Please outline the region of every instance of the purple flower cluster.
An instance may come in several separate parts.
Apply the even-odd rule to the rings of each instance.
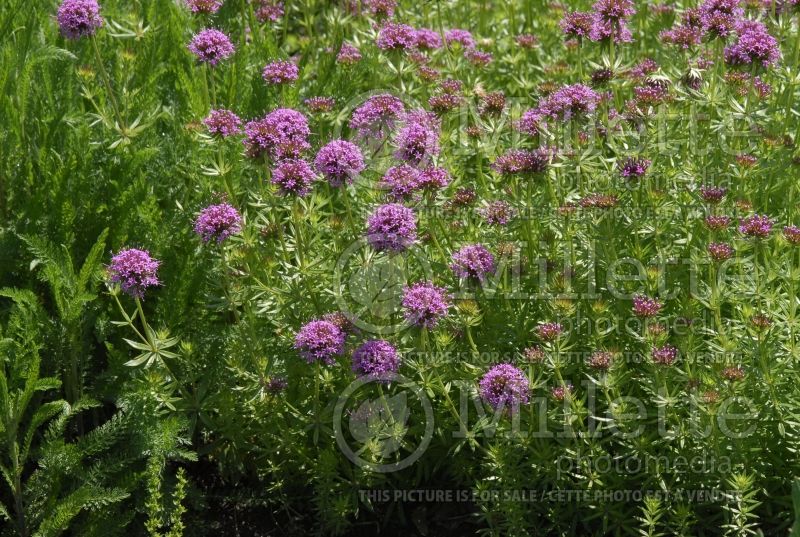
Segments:
[[[639,179],[645,175],[651,163],[650,160],[638,157],[629,157],[619,164],[620,174],[623,177],[627,179]]]
[[[224,109],[216,109],[210,111],[209,115],[203,120],[210,134],[226,137],[235,135],[241,133],[241,119],[232,111]]]
[[[62,35],[69,39],[78,39],[85,36],[91,36],[95,34],[97,30],[103,26],[104,21],[100,14],[100,8],[96,0],[63,0],[57,11],[57,21]]]
[[[704,220],[706,227],[712,231],[720,231],[729,227],[731,223],[731,218],[727,216],[723,215],[708,215]]]
[[[783,228],[783,236],[790,244],[795,245],[800,245],[800,228],[794,225],[790,225]]]
[[[563,327],[560,323],[554,322],[550,322],[541,324],[537,328],[537,333],[540,339],[547,342],[556,340],[563,332]]]
[[[491,166],[496,172],[502,175],[516,175],[539,174],[544,173],[548,168],[552,154],[551,150],[544,148],[540,148],[535,150],[510,150],[497,158]]]
[[[712,204],[717,204],[723,199],[727,192],[727,189],[723,187],[717,187],[710,185],[704,185],[699,188],[700,195],[705,202]]]
[[[294,346],[309,363],[320,361],[331,366],[335,361],[335,356],[343,353],[346,336],[341,329],[331,322],[323,320],[313,320],[303,326],[296,334]]]
[[[360,51],[354,46],[348,43],[343,43],[337,55],[337,62],[346,65],[350,65],[359,62],[362,58]]]
[[[226,34],[216,29],[211,28],[209,29],[204,29],[194,36],[188,46],[188,48],[200,61],[208,64],[213,67],[223,60],[233,55],[235,48]]]
[[[663,346],[652,349],[651,354],[654,363],[660,365],[668,366],[673,364],[677,358],[678,352],[674,346],[670,345],[665,345]]]
[[[528,404],[530,395],[530,383],[522,370],[508,363],[504,363],[493,366],[479,381],[479,391],[482,399],[495,409],[502,408],[508,405],[512,410],[523,404]]]
[[[357,130],[360,136],[365,139],[384,139],[389,131],[393,129],[397,121],[404,116],[405,108],[401,100],[389,94],[381,94],[371,97],[355,110],[349,123],[350,128]]]
[[[636,316],[644,318],[650,318],[655,316],[660,312],[663,307],[663,304],[657,300],[644,295],[633,295],[633,312]]]
[[[441,319],[447,315],[450,305],[448,294],[444,288],[436,286],[431,282],[418,282],[404,288],[402,303],[405,320],[410,324],[427,328],[434,328]]]
[[[476,43],[472,35],[469,31],[461,29],[452,29],[445,32],[445,39],[448,44],[458,43],[465,48],[475,48]]]
[[[498,201],[493,201],[478,210],[478,214],[482,216],[489,225],[493,225],[502,226],[507,225],[516,214],[515,209],[508,203],[499,199]]]
[[[540,117],[548,117],[554,119],[567,121],[573,118],[578,118],[594,111],[601,99],[599,94],[587,86],[580,84],[575,84],[562,87],[545,98],[538,106],[537,111]]]
[[[450,175],[448,171],[439,167],[431,166],[421,170],[418,181],[419,188],[429,190],[437,190],[446,187],[450,181]]]
[[[147,288],[158,285],[157,272],[160,262],[152,258],[147,251],[136,249],[124,249],[112,257],[108,270],[111,283],[118,283],[122,291],[133,297],[142,299]]]
[[[627,18],[635,14],[634,3],[630,0],[599,0],[592,6],[594,19],[590,34],[590,39],[594,41],[599,41],[610,39],[617,43],[624,43],[632,41],[632,36],[627,24]]]
[[[415,111],[406,114],[404,124],[397,134],[394,139],[395,157],[416,166],[428,161],[434,156],[438,155],[440,151],[439,140],[439,127],[437,119],[433,114],[423,111]]]
[[[457,277],[461,278],[483,280],[486,276],[494,273],[496,267],[495,258],[483,244],[475,244],[463,247],[452,255],[452,263],[450,267]]]
[[[745,218],[740,221],[739,232],[748,237],[760,239],[768,237],[772,228],[772,221],[768,216],[755,214]]]
[[[302,197],[308,194],[311,189],[311,185],[316,177],[314,172],[311,167],[305,160],[299,159],[286,159],[279,162],[272,172],[272,177],[271,182],[278,187],[281,195],[294,195]]]
[[[441,48],[442,44],[442,40],[440,34],[433,30],[425,28],[420,28],[415,30],[416,42],[417,49],[430,50]]]
[[[395,10],[397,6],[397,0],[366,0],[364,3],[371,14],[378,17],[390,18],[394,16]]]
[[[259,22],[264,23],[268,21],[271,22],[277,22],[283,17],[284,13],[283,3],[276,0],[256,0],[256,5],[255,16]]]
[[[379,206],[367,220],[367,241],[375,250],[396,253],[404,251],[416,241],[416,216],[413,210],[396,203],[392,203]]]
[[[232,206],[226,203],[216,204],[205,208],[201,211],[195,222],[194,230],[206,243],[214,239],[219,243],[223,242],[228,237],[241,231],[241,217],[238,211]]]
[[[217,12],[223,4],[222,0],[184,0],[192,13],[212,14]]]
[[[464,51],[464,56],[468,61],[474,65],[479,67],[483,67],[489,64],[493,61],[493,57],[491,53],[472,48]]]
[[[737,38],[735,43],[725,48],[724,55],[726,63],[730,65],[744,65],[759,64],[764,67],[769,67],[774,65],[780,60],[781,54],[778,41],[768,33],[766,26],[762,23],[753,21],[737,24]]]
[[[359,375],[374,378],[380,378],[388,374],[396,373],[400,364],[400,359],[395,347],[385,340],[373,340],[365,342],[361,345],[353,352],[352,359],[352,370]]]
[[[733,256],[733,250],[731,246],[725,243],[710,243],[707,248],[709,255],[711,259],[717,262],[725,261]]]
[[[587,12],[570,12],[565,15],[560,22],[560,26],[563,32],[566,36],[580,39],[585,38],[589,38],[594,22],[594,14]]]
[[[414,48],[417,42],[415,29],[409,25],[388,22],[380,29],[376,43],[381,50],[404,50]]]
[[[407,164],[403,164],[399,166],[390,167],[384,175],[381,181],[381,186],[391,191],[391,197],[397,200],[407,199],[416,191],[420,188],[420,178],[421,172],[417,169]]]
[[[737,21],[743,17],[744,11],[740,6],[740,0],[705,0],[700,6],[698,11],[699,21],[703,31],[713,36],[723,37],[727,37],[735,28]]]
[[[291,83],[297,80],[299,76],[299,70],[296,64],[290,61],[276,61],[266,65],[262,72],[262,77],[267,84],[276,85],[288,83]]]
[[[332,111],[335,105],[335,99],[330,97],[314,96],[316,97],[311,97],[304,100],[304,104],[307,108],[307,109],[313,113],[326,113]]]
[[[333,140],[320,149],[314,161],[316,170],[327,180],[332,187],[338,187],[352,183],[355,177],[365,169],[364,159],[360,149],[353,143],[342,140]]]
[[[307,140],[310,133],[307,118],[301,113],[291,109],[279,108],[268,114],[262,119],[249,122],[245,125],[245,132],[246,138],[244,142],[249,156],[255,158],[265,154],[274,159],[297,157],[311,147]]]

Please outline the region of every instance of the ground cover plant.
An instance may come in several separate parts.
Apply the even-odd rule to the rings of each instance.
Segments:
[[[800,103],[800,3],[794,0],[504,2],[447,0],[5,0],[0,5],[0,523],[1,535],[243,535],[800,535],[800,409],[797,288],[800,275]]]

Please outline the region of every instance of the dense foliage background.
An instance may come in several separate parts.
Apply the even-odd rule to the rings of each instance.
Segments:
[[[465,535],[787,535],[795,521],[791,487],[799,471],[800,410],[797,282],[800,275],[800,229],[797,197],[800,174],[798,103],[800,10],[796,1],[704,2],[734,6],[735,19],[760,21],[781,49],[755,48],[770,61],[732,59],[724,50],[740,42],[741,27],[724,37],[691,18],[699,2],[637,3],[624,15],[632,40],[566,36],[559,22],[569,11],[628,5],[624,2],[580,2],[402,1],[386,14],[378,1],[287,0],[272,21],[261,14],[268,1],[226,0],[217,14],[193,14],[182,0],[102,0],[103,25],[92,38],[66,39],[59,31],[55,0],[6,0],[0,3],[0,316],[0,517],[4,535]],[[380,180],[399,161],[392,142],[361,138],[348,125],[354,110],[381,92],[396,95],[408,109],[436,110],[439,149],[426,156],[450,173],[446,187],[396,200],[416,210],[418,239],[405,254],[378,253],[363,241],[367,217],[391,196]],[[310,120],[308,161],[332,138],[360,143],[367,165],[354,184],[337,188],[320,179],[307,196],[283,195],[271,182],[273,161],[246,155],[241,136],[211,136],[202,122],[212,108],[230,108],[247,123],[280,107],[301,110]],[[433,430],[427,438],[424,409],[414,407],[384,428],[385,412],[344,440],[365,445],[357,465],[342,450],[336,407],[357,376],[351,369],[352,349],[379,336],[397,348],[404,381],[366,385],[368,394],[392,405],[409,386],[431,404]],[[356,325],[333,365],[305,360],[294,347],[300,327],[333,311]],[[106,269],[114,253],[134,246],[160,260],[159,281],[139,303],[109,283]],[[446,317],[429,330],[402,321],[402,286],[427,279],[447,289],[452,305]],[[386,18],[439,33],[470,30],[478,44],[452,42],[428,51],[382,50],[375,43]],[[523,371],[522,408],[494,411],[478,381],[500,361]],[[201,208],[225,200],[242,213],[242,230],[222,243],[202,241],[192,229]],[[450,269],[452,253],[474,242],[484,244],[497,261],[485,279],[461,278]],[[193,36],[207,26],[226,32],[236,51],[213,68],[186,49]],[[518,121],[564,87],[584,83],[592,92],[534,126]],[[267,85],[261,71],[269,61],[295,60],[300,76],[294,83]],[[539,168],[501,157],[513,148],[549,147]],[[426,490],[469,491],[462,501],[415,500],[394,492]],[[424,438],[425,448],[415,463],[396,471],[374,471],[409,456]],[[361,59],[348,64],[336,59],[344,42],[359,48]],[[494,202],[506,202],[510,221],[493,225]],[[331,110],[314,110],[312,97],[334,98]],[[636,310],[634,297],[654,300],[648,313]],[[680,46],[670,28],[695,32]]]

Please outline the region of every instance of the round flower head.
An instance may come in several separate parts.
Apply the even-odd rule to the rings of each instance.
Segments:
[[[324,176],[331,186],[336,187],[352,183],[355,177],[365,169],[364,159],[360,149],[353,143],[342,140],[334,140],[322,147],[317,154],[314,163],[317,171]]]
[[[416,229],[416,217],[413,210],[395,203],[379,206],[367,220],[367,241],[375,250],[395,253],[403,251],[413,244],[417,240]]]
[[[352,45],[347,43],[343,43],[337,56],[337,62],[341,64],[348,65],[356,63],[362,59],[362,56],[360,52],[356,47]]]
[[[315,96],[304,100],[304,103],[308,110],[314,113],[326,113],[333,110],[335,103],[335,99],[330,97]]]
[[[506,105],[506,101],[505,94],[501,91],[494,91],[486,93],[481,96],[481,102],[479,106],[479,112],[482,117],[491,116],[499,116],[503,111]]]
[[[497,158],[491,166],[496,172],[502,175],[519,175],[540,174],[546,171],[549,165],[551,154],[549,150],[540,148],[535,150],[510,150]]]
[[[102,27],[103,23],[103,19],[100,15],[100,8],[96,0],[63,0],[58,9],[57,14],[57,20],[62,35],[69,39],[78,39],[81,37],[94,35],[98,29]]]
[[[660,312],[663,307],[663,304],[657,300],[640,294],[640,295],[633,295],[633,312],[637,317],[648,318],[656,316]]]
[[[376,44],[382,50],[403,50],[413,48],[416,44],[416,32],[413,27],[405,24],[400,24],[388,22],[380,29]]]
[[[489,64],[493,61],[493,57],[491,53],[474,49],[468,49],[464,51],[464,57],[471,63],[476,66],[481,67],[485,66]]]
[[[310,192],[312,184],[315,178],[315,174],[311,167],[306,161],[299,159],[287,159],[282,161],[273,169],[271,183],[277,185],[282,195],[294,195],[302,197],[306,195]]]
[[[428,50],[441,48],[442,44],[442,40],[438,32],[425,28],[421,28],[416,30],[415,29],[416,47],[420,49],[426,49]]]
[[[535,35],[529,34],[520,34],[515,37],[515,41],[519,47],[523,48],[528,49],[534,48],[538,43],[538,39]]]
[[[210,110],[209,115],[203,121],[207,128],[210,134],[226,137],[241,133],[241,120],[234,112],[224,109]]]
[[[493,366],[479,381],[479,391],[482,399],[496,409],[508,406],[512,409],[529,402],[530,390],[530,384],[524,372],[511,364],[505,363]]]
[[[280,108],[273,111],[262,119],[249,122],[245,125],[246,138],[244,142],[249,156],[256,158],[265,153],[273,159],[290,158],[295,158],[310,147],[307,139],[310,134],[307,118],[301,113],[291,109]]]
[[[727,189],[722,187],[716,187],[709,185],[704,185],[699,188],[700,194],[703,200],[708,203],[713,204],[719,203],[724,197],[727,192]]]
[[[739,5],[741,0],[705,0],[700,6],[698,11],[699,21],[703,31],[713,36],[726,37],[734,30],[736,23],[744,15],[744,11]]]
[[[744,65],[759,64],[765,68],[776,64],[781,56],[780,48],[777,40],[768,33],[766,26],[759,22],[749,21],[747,24],[740,24],[737,39],[735,43],[725,48],[724,53],[725,61],[730,65]]]
[[[396,148],[395,157],[401,160],[417,165],[424,161],[428,160],[432,157],[440,153],[438,126],[428,118],[422,121],[408,121],[404,127],[399,131],[394,140],[394,144]]]
[[[739,230],[744,236],[760,239],[768,237],[772,227],[772,222],[768,216],[755,214],[745,218],[740,221]]]
[[[343,353],[346,336],[336,325],[331,322],[323,320],[314,320],[304,325],[295,336],[294,348],[310,363],[320,361],[329,365],[335,363],[335,356]]]
[[[359,375],[378,378],[389,373],[396,373],[400,364],[400,359],[396,350],[390,343],[384,340],[372,340],[364,343],[353,352],[352,361],[352,370]]]
[[[587,365],[593,369],[604,371],[608,370],[612,366],[613,355],[607,351],[594,351],[587,361]]]
[[[508,224],[511,219],[516,215],[516,211],[511,205],[504,201],[500,200],[491,202],[484,207],[478,209],[478,213],[482,216],[489,225],[503,226]]]
[[[627,179],[639,179],[645,175],[651,163],[651,161],[647,159],[636,157],[629,157],[619,164],[620,175]]]
[[[452,255],[452,263],[450,267],[456,275],[461,278],[483,280],[486,276],[494,273],[496,265],[494,256],[482,244],[476,244],[463,247]]]
[[[589,87],[581,84],[576,84],[563,87],[557,90],[544,99],[539,105],[538,111],[541,116],[546,116],[554,119],[567,120],[580,117],[594,111],[600,101],[600,95]]]
[[[557,386],[552,387],[550,391],[552,398],[558,402],[562,402],[570,398],[572,394],[574,388],[571,383],[565,383],[565,384]]]
[[[231,56],[234,52],[234,47],[227,35],[220,31],[215,29],[204,29],[194,36],[188,46],[188,48],[200,61],[208,64],[213,67],[223,60]]]
[[[426,168],[420,173],[418,183],[420,188],[428,190],[437,190],[445,187],[449,184],[450,178],[449,172],[443,168],[431,166]]]
[[[434,285],[430,282],[418,282],[404,288],[402,303],[405,320],[412,325],[428,328],[434,328],[440,320],[446,316],[450,307],[449,298],[445,289]]]
[[[594,18],[593,14],[586,12],[572,12],[565,15],[560,22],[560,26],[563,32],[566,36],[580,39],[585,38],[589,38],[590,33],[594,23]]]
[[[299,76],[299,70],[296,64],[290,61],[276,61],[266,65],[262,72],[262,77],[267,84],[277,85],[287,83],[291,83],[297,80]]]
[[[476,43],[472,35],[469,31],[461,29],[452,29],[445,32],[445,39],[448,44],[452,44],[457,43],[466,48],[475,48]]]
[[[794,225],[790,225],[783,228],[783,236],[790,244],[795,245],[800,245],[800,228]]]
[[[397,200],[409,198],[412,194],[420,188],[420,180],[421,172],[417,169],[404,163],[403,165],[391,167],[387,170],[381,181],[382,186],[391,190],[391,197]]]
[[[549,323],[544,323],[538,326],[537,331],[538,336],[544,341],[554,341],[560,336],[563,331],[563,327],[560,323],[552,322],[547,322]]]
[[[126,249],[118,252],[111,260],[108,270],[111,282],[119,284],[123,292],[135,298],[142,299],[147,288],[158,285],[157,272],[160,262],[152,258],[147,251],[136,249]]]
[[[277,22],[283,17],[284,13],[283,3],[276,0],[258,0],[254,3],[257,5],[255,15],[258,21],[262,23],[268,22]]]
[[[677,349],[670,345],[665,345],[665,346],[654,348],[651,353],[652,358],[654,363],[667,366],[673,364],[677,357],[678,353]]]
[[[710,243],[708,246],[708,252],[711,259],[717,262],[725,261],[733,256],[733,250],[730,245],[723,243]]]
[[[223,4],[223,0],[184,0],[192,13],[212,14],[217,12]]]
[[[731,218],[727,216],[721,215],[709,215],[704,219],[704,223],[709,230],[714,231],[720,231],[727,228],[731,223]]]
[[[208,242],[213,239],[220,243],[230,236],[237,233],[241,230],[241,217],[237,210],[232,206],[226,203],[212,205],[207,207],[202,210],[195,222],[194,229],[197,234],[201,236],[204,241]]]
[[[389,18],[393,17],[397,4],[397,0],[365,0],[364,3],[370,13],[377,17]]]
[[[349,123],[350,128],[358,130],[359,135],[365,139],[375,139],[382,140],[404,114],[405,108],[401,100],[389,94],[379,94],[371,97],[355,110]]]
[[[592,6],[594,19],[590,33],[590,38],[594,41],[599,41],[610,39],[617,43],[626,43],[632,41],[632,36],[627,24],[627,18],[635,14],[634,3],[630,0],[599,0]]]

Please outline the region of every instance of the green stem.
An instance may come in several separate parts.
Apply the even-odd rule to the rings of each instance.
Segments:
[[[111,103],[118,125],[119,129],[124,132],[125,126],[110,83],[110,79],[103,62],[97,43],[97,39],[95,35],[91,35],[91,40],[98,68],[107,90],[109,99]]]

